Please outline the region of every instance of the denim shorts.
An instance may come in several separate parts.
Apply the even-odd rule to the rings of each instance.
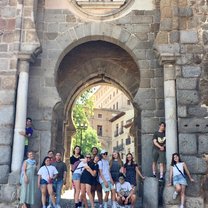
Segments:
[[[41,185],[47,185],[48,183],[45,179],[41,179],[40,182]]]
[[[114,189],[115,189],[115,188],[111,182],[110,181],[106,182],[108,183],[108,188],[106,188],[104,183],[101,183],[102,188],[104,192],[109,192]]]
[[[72,178],[72,180],[80,180],[81,176],[81,174],[77,173],[73,173]]]

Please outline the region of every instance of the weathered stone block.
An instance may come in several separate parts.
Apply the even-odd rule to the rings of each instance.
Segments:
[[[193,15],[193,11],[192,8],[184,7],[186,8],[178,8],[178,16],[181,17],[189,17]]]
[[[194,178],[194,183],[189,180],[189,179],[187,180],[188,184],[186,191],[186,195],[188,196],[195,197],[199,197],[201,193],[201,177],[203,176],[199,175],[192,175],[193,180]]]
[[[177,43],[173,44],[167,44],[169,45],[165,44],[162,44],[158,46],[158,51],[159,49],[160,53],[179,53],[180,49],[179,44]]]
[[[20,184],[20,172],[18,171],[14,171],[16,172],[12,172],[9,174],[8,183],[8,184],[12,185],[16,185]]]
[[[179,41],[179,32],[177,31],[173,31],[169,33],[171,34],[169,36],[170,40],[170,43],[174,43]]]
[[[0,165],[0,184],[6,184],[8,181],[9,167],[8,165]]]
[[[0,164],[3,165],[9,164],[10,162],[11,151],[11,147],[9,146],[0,146]]]
[[[189,107],[188,110],[188,114],[196,117],[204,117],[208,116],[207,108],[199,106],[194,106],[196,107]]]
[[[198,152],[199,154],[203,154],[206,153],[207,155],[208,151],[208,135],[200,135],[198,138]]]
[[[162,88],[157,88],[155,91],[156,95],[155,93],[155,98],[158,99],[164,98],[164,89]]]
[[[186,204],[185,202],[186,206],[186,207],[191,208],[203,208],[204,206],[204,199],[200,197],[186,197]]]
[[[207,45],[208,43],[208,32],[207,31],[203,31],[203,41],[204,45]]]
[[[178,89],[196,89],[197,87],[198,82],[197,78],[178,78],[176,81],[176,85]]]
[[[0,104],[3,105],[10,105],[14,103],[15,93],[15,91],[13,90],[1,90],[0,93]]]
[[[167,18],[163,19],[160,23],[160,30],[165,31],[171,31],[172,27],[172,19],[170,18]]]
[[[141,128],[141,132],[145,134],[150,133],[150,134],[155,132],[158,128],[159,122],[159,118],[143,118]]]
[[[196,154],[197,152],[197,144],[196,135],[194,134],[179,134],[179,152],[182,154]]]
[[[2,185],[1,188],[0,201],[2,202],[6,202],[10,203],[17,199],[17,187],[15,185],[11,185],[7,184],[6,185]]]
[[[183,133],[187,133],[208,132],[208,119],[204,118],[191,118],[193,119],[187,118],[180,118],[179,121],[179,130],[182,134],[183,131]]]
[[[0,71],[3,70],[1,71],[8,70],[9,66],[9,60],[7,59],[0,59]]]
[[[48,22],[54,22],[58,23],[61,22],[65,22],[65,15],[64,14],[60,14],[50,13],[50,10],[45,10],[45,21]]]
[[[1,131],[0,138],[0,145],[11,145],[12,141],[13,131],[13,129],[9,128],[0,128],[0,133]]]
[[[178,106],[178,116],[181,117],[187,117],[187,107],[185,106]]]
[[[142,117],[154,117],[154,112],[151,110],[143,110],[141,113]]]
[[[4,109],[2,105],[2,108],[0,110],[0,125],[11,125],[13,124],[14,112],[14,106],[12,105],[13,106],[8,105],[4,105]]]
[[[144,183],[144,192],[143,197],[144,195],[143,201],[144,199],[143,207],[146,208],[158,208],[158,180],[156,178],[150,177],[146,177]]]
[[[200,100],[199,93],[198,91],[194,90],[179,90],[178,89],[177,94],[178,103],[183,105],[190,104],[190,105],[193,104],[198,104]]]
[[[164,85],[164,81],[163,77],[156,77],[158,78],[151,79],[151,87],[154,88],[163,87]]]
[[[163,192],[163,195],[164,203],[170,205],[179,204],[179,198],[178,196],[176,200],[173,200],[172,196],[174,191],[175,190],[173,186],[169,186],[171,187],[166,186]],[[170,206],[171,208],[173,207],[171,206]],[[178,208],[178,206],[176,207]]]
[[[194,43],[198,43],[199,39],[198,41],[198,35],[196,31],[181,31],[180,33],[180,37],[181,43],[190,43],[188,44]]]
[[[182,69],[182,74],[183,76],[188,78],[189,77],[200,77],[201,73],[201,68],[198,66],[183,66]]]
[[[182,160],[185,162],[186,162],[187,166],[188,166],[189,170],[192,174],[205,174],[207,170],[207,165],[205,160],[201,158],[197,158],[196,156],[189,156],[181,155]]]

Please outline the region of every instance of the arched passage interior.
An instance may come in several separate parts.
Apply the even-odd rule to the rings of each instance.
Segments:
[[[94,85],[102,83],[111,84],[118,88],[126,94],[134,105],[135,115],[133,128],[131,130],[135,138],[135,152],[137,156],[137,160],[140,164],[141,159],[140,142],[141,138],[139,129],[141,129],[140,114],[140,109],[133,103],[133,99],[138,90],[140,82],[140,77],[139,68],[136,62],[128,52],[116,44],[104,41],[96,40],[92,40],[78,45],[69,51],[62,59],[56,73],[56,83],[57,89],[62,100],[62,102],[58,103],[54,108],[52,134],[52,144],[53,148],[63,151],[65,150],[65,160],[67,161],[71,155],[70,150],[71,142],[71,138],[75,131],[72,119],[72,108],[76,99],[81,92]]]

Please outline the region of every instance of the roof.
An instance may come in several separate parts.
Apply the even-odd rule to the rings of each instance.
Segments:
[[[126,114],[125,112],[121,112],[115,116],[108,121],[113,122],[121,117]]]

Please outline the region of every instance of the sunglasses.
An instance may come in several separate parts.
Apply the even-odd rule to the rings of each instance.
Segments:
[[[107,151],[106,153],[103,153],[103,155],[108,155]]]
[[[88,157],[85,158],[90,159],[92,158],[88,156]]]

